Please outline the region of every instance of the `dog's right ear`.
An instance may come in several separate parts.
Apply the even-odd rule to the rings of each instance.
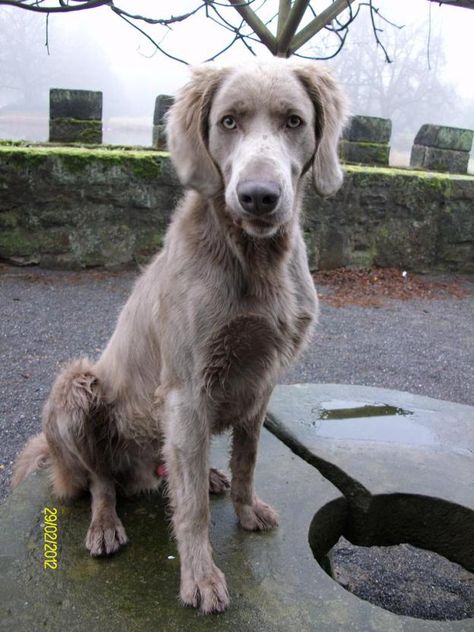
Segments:
[[[302,62],[298,60],[294,66],[297,74],[313,103],[315,109],[316,123],[317,148],[313,163],[313,180],[317,192],[324,197],[334,194],[340,187],[343,181],[343,172],[339,162],[338,149],[338,144],[347,116],[347,106],[345,97],[338,85],[324,67],[315,62]]]
[[[192,69],[192,78],[178,93],[174,103],[167,114],[167,141],[173,163],[179,178],[183,185],[197,190],[207,196],[212,196],[219,192],[223,185],[221,176],[208,151],[208,119],[213,97],[221,81],[227,72],[225,68],[219,68],[209,64],[203,64]]]

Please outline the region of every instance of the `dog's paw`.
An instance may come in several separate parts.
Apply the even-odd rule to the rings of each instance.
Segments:
[[[225,473],[220,470],[213,468],[211,468],[209,472],[209,492],[213,494],[221,494],[225,492],[230,489],[230,482]]]
[[[86,547],[92,556],[108,555],[114,553],[123,545],[128,541],[123,525],[118,517],[114,519],[109,518],[93,521],[88,530],[85,542]]]
[[[226,581],[224,575],[217,566],[213,565],[210,573],[200,580],[196,580],[192,578],[181,579],[180,598],[184,605],[199,608],[203,614],[207,614],[223,612],[228,606],[230,602]]]
[[[250,531],[270,530],[278,526],[279,520],[277,512],[270,506],[257,498],[253,504],[254,505],[240,505],[236,506],[236,512],[239,518],[240,523],[243,528]]]

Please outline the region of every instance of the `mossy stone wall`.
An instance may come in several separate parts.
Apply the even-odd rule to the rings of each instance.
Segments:
[[[183,192],[166,153],[146,150],[68,147],[45,147],[0,143],[0,259],[20,264],[40,264],[44,266],[70,268],[103,266],[115,267],[148,260],[160,247],[172,211]],[[344,266],[396,265],[409,270],[425,271],[446,270],[474,273],[474,177],[430,173],[388,168],[346,166],[346,177],[342,189],[331,199],[320,199],[309,186],[304,205],[304,232],[308,247],[310,264],[313,269],[326,269]]]

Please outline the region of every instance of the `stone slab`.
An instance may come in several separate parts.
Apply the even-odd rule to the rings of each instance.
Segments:
[[[96,91],[59,89],[50,89],[50,119],[63,118],[68,118],[80,120],[85,120],[102,121],[102,111],[103,97],[102,92]]]
[[[357,115],[351,118],[343,133],[343,138],[348,141],[378,143],[389,143],[391,135],[392,125],[391,120],[378,117],[373,117]]]
[[[373,165],[389,165],[390,145],[382,143],[375,143],[348,141],[342,140],[339,145],[339,154],[342,161],[350,163]]]
[[[167,151],[167,145],[166,126],[162,124],[154,124],[152,132],[152,147],[158,150]]]
[[[94,145],[102,143],[103,132],[102,131],[102,122],[93,120],[81,120],[69,118],[56,118],[49,121],[49,141],[57,143],[77,143]]]
[[[211,500],[211,538],[217,563],[226,574],[232,599],[230,609],[222,615],[205,617],[178,605],[179,565],[175,546],[170,536],[165,504],[159,495],[120,501],[118,510],[131,542],[122,552],[108,559],[91,559],[83,545],[90,510],[87,497],[68,506],[51,499],[45,475],[35,474],[28,478],[0,508],[0,543],[2,571],[0,578],[0,629],[28,632],[44,629],[50,632],[112,629],[116,632],[227,630],[251,631],[388,632],[472,632],[474,620],[430,621],[397,615],[358,598],[342,588],[316,562],[311,551],[324,544],[316,540],[326,511],[331,530],[338,526],[329,510],[343,508],[346,500],[328,478],[341,487],[341,471],[348,481],[357,481],[373,494],[415,493],[422,502],[425,495],[473,507],[473,408],[383,389],[333,385],[278,386],[270,403],[267,424],[280,439],[263,430],[257,469],[257,489],[260,496],[279,510],[282,523],[276,531],[264,534],[246,533],[238,526],[228,495]],[[58,507],[59,569],[43,570],[42,511],[46,505]],[[211,462],[221,468],[229,456],[226,436],[216,440]],[[406,415],[382,414],[377,405],[404,409]],[[331,467],[320,476],[321,459],[326,459]],[[355,409],[360,416],[337,420],[333,417],[353,415]],[[369,405],[376,408],[374,417],[367,417]],[[469,542],[470,533],[459,533]],[[392,506],[402,511],[404,504]]]
[[[158,95],[156,98],[154,112],[153,125],[162,125],[164,122],[164,118],[167,112],[174,103],[174,97],[169,95]]]
[[[376,494],[398,492],[441,497],[468,507],[474,508],[474,407],[381,388],[350,385],[320,384],[302,384],[289,386],[280,385],[275,390],[268,409],[269,416],[286,429],[312,453],[337,465],[372,493]],[[407,414],[377,415],[377,405],[403,409]],[[349,412],[352,416],[346,419],[337,419],[337,408]],[[375,406],[374,416],[364,416],[365,406]],[[321,419],[323,411],[334,410],[333,419]],[[270,422],[267,426],[273,430]]]
[[[410,158],[410,166],[412,167],[444,172],[453,173],[466,174],[469,162],[469,152],[458,151],[447,149],[439,149],[415,144],[412,148]]]
[[[415,138],[414,144],[427,146],[442,149],[447,149],[468,152],[471,150],[474,136],[474,131],[467,129],[457,128],[437,125],[425,124],[419,130]]]

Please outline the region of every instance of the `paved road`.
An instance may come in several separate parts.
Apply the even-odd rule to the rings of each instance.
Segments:
[[[112,332],[117,316],[131,289],[137,273],[128,271],[115,274],[59,272],[3,267],[0,274],[0,502],[7,493],[11,464],[24,441],[40,428],[40,411],[58,366],[69,358],[84,355],[96,357]],[[311,348],[283,378],[283,382],[333,382],[387,387],[474,405],[474,295],[464,299],[389,301],[381,308],[346,307],[338,308],[322,304],[320,322]]]

